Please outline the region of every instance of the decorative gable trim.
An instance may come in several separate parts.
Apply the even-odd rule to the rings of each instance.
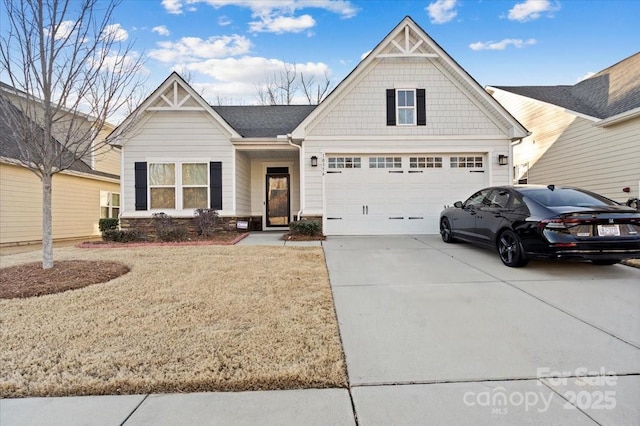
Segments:
[[[125,133],[132,132],[146,121],[149,115],[155,112],[162,111],[201,111],[211,116],[212,120],[226,133],[229,138],[241,138],[241,136],[176,72],[172,72],[172,74],[127,117],[108,137],[108,139],[115,140],[119,139]],[[126,136],[123,142],[117,145],[126,145]]]

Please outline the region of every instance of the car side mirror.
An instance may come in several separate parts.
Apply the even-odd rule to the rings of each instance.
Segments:
[[[462,208],[463,206],[463,205],[461,201],[457,201],[454,203],[454,207],[458,208]]]

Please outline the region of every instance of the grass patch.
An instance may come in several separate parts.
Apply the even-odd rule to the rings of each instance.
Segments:
[[[345,366],[322,249],[316,248],[230,246],[194,246],[126,249],[115,250],[64,248],[56,251],[57,260],[100,260],[106,257],[129,267],[130,272],[109,282],[62,293],[27,299],[0,300],[0,397],[52,396],[281,389],[346,386]],[[2,256],[3,267],[38,261],[39,252]]]

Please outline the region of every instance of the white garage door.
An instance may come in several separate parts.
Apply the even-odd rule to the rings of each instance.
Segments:
[[[450,205],[457,200],[463,200],[479,189],[487,186],[486,158],[484,154],[450,154],[370,155],[328,155],[324,179],[325,191],[325,235],[433,234],[438,233],[438,218],[444,205]]]

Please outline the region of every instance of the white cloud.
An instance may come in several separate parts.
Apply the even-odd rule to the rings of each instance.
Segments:
[[[322,9],[339,15],[343,18],[350,18],[356,15],[359,9],[352,5],[350,1],[344,0],[262,0],[258,1],[252,0],[163,0],[162,4],[167,12],[174,14],[182,14],[185,7],[189,11],[195,10],[194,4],[202,3],[218,9],[225,6],[233,6],[251,9],[253,19],[258,19],[249,23],[251,31],[258,32],[272,32],[280,34],[287,32],[301,32],[314,26],[316,21],[308,14],[296,17],[294,12],[308,8]],[[226,20],[218,21],[221,26],[227,25]]]
[[[124,41],[128,39],[128,32],[119,24],[112,24],[105,27],[103,35],[103,39],[113,40],[117,42]]]
[[[362,60],[368,56],[372,51],[373,50],[369,50],[367,51],[362,54],[361,53],[360,60]]]
[[[580,82],[589,78],[590,78],[596,74],[595,72],[587,72],[586,74],[576,80],[576,84]]]
[[[209,83],[193,83],[195,90],[203,90],[203,96],[207,99],[223,98],[232,99],[235,104],[252,104],[257,102],[257,87],[266,84],[274,75],[278,75],[287,67],[293,68],[293,64],[279,60],[261,57],[246,56],[238,58],[211,59],[204,61],[177,65],[173,69],[192,71],[212,78],[216,81]],[[314,78],[318,81],[323,81],[325,75],[331,75],[329,67],[323,63],[309,62],[295,65],[298,75],[303,72],[306,78]],[[300,89],[294,99],[294,103],[308,103],[303,93]]]
[[[230,25],[233,21],[228,17],[224,15],[223,15],[218,18],[217,22],[219,26],[226,26]]]
[[[552,16],[554,12],[560,9],[559,3],[552,3],[548,0],[526,0],[525,2],[516,4],[508,13],[508,19],[516,21],[524,22],[540,18],[541,14],[546,13],[550,16]]]
[[[518,48],[523,48],[523,47],[536,44],[536,40],[531,38],[526,40],[520,39],[505,39],[501,41],[497,42],[490,41],[488,42],[476,42],[469,45],[470,48],[475,51],[482,50],[505,50],[508,46],[512,46]]]
[[[68,21],[63,21],[59,23],[58,27],[55,33],[54,39],[59,40],[68,38],[71,34],[76,23],[75,21],[66,20]],[[52,31],[48,29],[43,30],[48,37]]]
[[[161,36],[169,36],[170,34],[170,32],[166,26],[162,25],[153,27],[151,31],[156,33],[160,35]]]
[[[164,62],[191,62],[203,59],[219,58],[227,56],[233,56],[242,55],[248,53],[252,45],[249,39],[243,36],[236,35],[228,36],[210,37],[206,40],[196,37],[184,37],[175,42],[166,41],[157,43],[158,49],[151,50],[148,55],[154,59]]]
[[[283,16],[269,17],[271,16],[260,17],[260,20],[251,22],[249,24],[251,32],[269,32],[278,34],[289,33],[298,33],[313,27],[315,24],[315,20],[309,15],[306,14],[299,17],[287,17]]]
[[[182,14],[182,9],[183,1],[181,0],[162,0],[162,4],[168,13],[175,14]]]
[[[457,0],[438,0],[435,2],[429,4],[425,10],[427,11],[431,19],[431,22],[435,24],[440,24],[448,22],[452,20],[457,16],[457,12],[455,9]]]

